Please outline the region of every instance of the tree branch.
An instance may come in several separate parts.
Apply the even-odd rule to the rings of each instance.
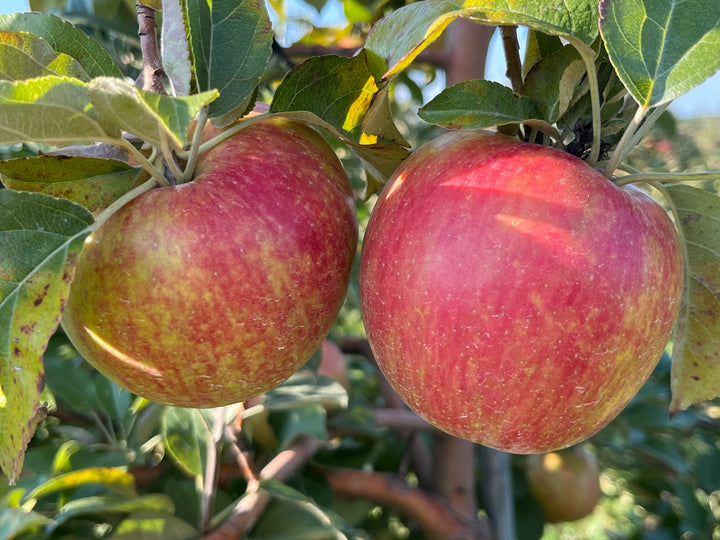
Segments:
[[[247,533],[264,511],[271,499],[270,495],[259,489],[259,483],[250,482],[245,496],[239,500],[229,517],[218,527],[213,531],[203,536],[202,540],[240,540],[246,537]],[[289,449],[281,452],[266,465],[259,473],[260,480],[274,479],[283,481],[306,463],[322,446],[322,442],[313,436],[303,436]]]
[[[517,94],[522,94],[524,90],[524,85],[522,73],[522,63],[520,57],[516,26],[500,26],[503,48],[505,53],[507,68],[506,76],[510,79],[513,91]]]
[[[411,487],[393,475],[385,473],[373,473],[350,469],[320,469],[320,473],[327,479],[334,492],[348,497],[365,498],[397,509],[418,522],[425,532],[428,538],[448,540],[485,540],[491,537],[487,522],[476,519],[467,519],[459,514],[440,499],[429,494],[423,490]]]

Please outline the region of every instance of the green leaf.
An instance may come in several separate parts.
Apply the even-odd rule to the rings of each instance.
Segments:
[[[326,411],[322,406],[312,404],[289,409],[278,413],[278,418],[274,423],[278,424],[276,431],[280,444],[281,449],[289,448],[296,439],[303,435],[311,435],[320,440],[327,440],[327,434],[326,421],[327,415]]]
[[[117,467],[91,467],[58,475],[40,484],[24,496],[24,501],[41,498],[62,491],[76,488],[87,485],[101,485],[113,492],[126,497],[132,497],[137,495],[134,478],[132,474]]]
[[[200,110],[218,96],[217,91],[210,91],[190,96],[172,97],[138,89],[132,84],[120,78],[103,77],[92,80],[88,90],[88,95],[93,105],[111,122],[118,127],[131,133],[160,148],[163,146],[163,138],[167,139],[176,150],[188,143],[187,137],[188,127],[193,119]]]
[[[190,94],[190,86],[192,74],[192,66],[190,60],[188,43],[181,0],[163,0],[161,43],[161,56],[164,70],[169,80],[173,96],[185,96]]]
[[[172,407],[168,407],[162,421],[162,432],[165,443],[166,449],[175,462],[189,475],[197,477],[202,476],[204,471],[204,464],[208,447],[214,444],[210,430],[202,413],[198,410]]]
[[[264,401],[255,411],[255,407],[247,409],[243,414],[244,418],[262,409],[274,411],[295,409],[311,405],[319,405],[331,408],[342,408],[347,407],[348,399],[347,393],[343,387],[335,381],[326,377],[317,377],[309,370],[300,370],[282,384],[264,395]]]
[[[542,115],[538,105],[529,97],[516,95],[511,89],[496,82],[484,80],[471,80],[458,83],[446,89],[419,110],[418,114],[424,121],[446,128],[456,129],[463,128],[486,128],[496,125],[524,122],[529,119],[541,119]]]
[[[600,5],[600,29],[610,60],[622,82],[641,107],[648,109],[668,102],[684,94],[701,83],[720,68],[720,11],[716,0],[601,0]]]
[[[70,501],[64,504],[56,517],[56,527],[72,519],[86,515],[92,516],[104,513],[127,513],[139,511],[152,512],[162,512],[172,514],[175,510],[175,506],[169,496],[158,493],[154,493],[130,498],[120,498],[115,495],[102,495],[86,497]]]
[[[17,13],[8,15],[0,15],[0,30],[18,32],[28,32],[45,40],[56,52],[65,54],[77,60],[89,77],[105,76],[123,76],[120,70],[114,63],[111,56],[103,49],[101,45],[86,35],[81,29],[77,28],[55,16],[42,13]]]
[[[312,58],[296,67],[286,75],[276,91],[270,109],[271,113],[291,111],[309,111],[347,135],[354,141],[359,142],[363,135],[363,119],[378,89],[367,65],[365,54],[362,53],[352,58],[331,55]]]
[[[91,104],[88,98],[88,86],[80,80],[63,77],[48,76],[18,82],[0,81],[0,144],[13,144],[19,142],[42,142],[58,146],[83,141],[116,143],[121,137],[121,131],[106,121]]]
[[[68,199],[82,205],[93,213],[106,207],[133,187],[140,171],[122,161],[90,157],[43,156],[20,158],[0,162],[0,179],[5,187],[20,191],[40,192],[50,196]]]
[[[676,413],[699,401],[712,399],[720,395],[720,272],[720,198],[715,194],[686,185],[678,185],[665,188],[679,214],[678,223],[686,243],[688,260],[686,266],[688,272],[685,297],[678,319],[674,335],[671,376],[672,401],[670,407],[671,413]]]
[[[54,524],[54,521],[35,511],[28,511],[23,508],[9,508],[0,510],[0,538],[7,539],[14,538],[21,533],[35,531],[39,528]]]
[[[225,0],[210,2],[206,0],[186,0],[185,5],[191,56],[193,61],[197,86],[200,91],[217,89],[221,96],[209,106],[209,116],[217,126],[225,126],[238,118],[247,110],[252,108],[255,90],[266,68],[271,56],[273,35],[272,26],[263,0]]]
[[[138,511],[131,514],[116,527],[111,538],[113,540],[125,539],[130,540],[194,540],[200,537],[198,531],[185,521],[169,513],[161,512]]]
[[[95,381],[95,393],[98,404],[105,415],[111,419],[120,422],[124,421],[129,415],[129,408],[133,398],[132,394],[103,376],[98,376]]]
[[[0,31],[0,79],[11,80],[20,80],[50,75],[74,77],[84,81],[90,80],[88,76],[77,61],[67,54],[57,52],[42,38],[26,32],[18,32]]]
[[[365,47],[370,51],[372,60],[371,66],[376,78],[388,79],[408,66],[419,53],[438,37],[451,22],[458,18],[469,18],[484,24],[499,25],[524,25],[552,35],[572,36],[588,44],[593,42],[598,33],[597,22],[598,18],[597,1],[589,0],[536,0],[532,2],[521,0],[435,0],[431,2],[416,2],[396,10],[377,23],[368,37]]]
[[[553,123],[567,111],[571,103],[576,88],[586,73],[585,65],[575,46],[567,45],[557,51],[542,58],[530,71],[525,80],[524,91],[526,95],[534,100],[540,108],[543,118],[550,123]]]
[[[25,449],[36,428],[40,394],[43,388],[43,369],[41,357],[51,335],[58,326],[63,306],[66,301],[76,262],[93,219],[92,215],[82,207],[64,199],[56,199],[39,194],[18,192],[4,189],[0,191],[0,253],[4,254],[0,262],[0,434],[0,466],[13,483],[21,470]]]

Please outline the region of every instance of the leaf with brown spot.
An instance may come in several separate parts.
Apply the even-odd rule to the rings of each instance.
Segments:
[[[55,197],[65,198],[82,205],[92,212],[102,210],[133,187],[141,169],[133,167],[122,161],[96,157],[47,155],[35,157],[11,159],[0,163],[0,180],[6,187],[20,191],[38,192]]]
[[[58,326],[62,310],[67,298],[76,263],[93,218],[86,209],[69,201],[40,194],[2,189],[0,193],[0,434],[0,467],[14,484],[22,468],[25,449],[37,426],[37,416],[40,409],[39,397],[44,385],[42,357],[50,337]]]
[[[672,400],[669,412],[676,413],[697,402],[712,399],[720,395],[720,198],[712,193],[686,185],[679,185],[665,188],[678,212],[679,223],[687,248],[687,287],[674,335],[671,378]]]

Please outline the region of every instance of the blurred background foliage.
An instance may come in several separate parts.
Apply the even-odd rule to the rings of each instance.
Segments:
[[[79,357],[60,330],[50,342],[45,359],[47,412],[27,452],[25,469],[17,487],[0,480],[0,538],[194,538],[202,504],[198,478],[204,471],[208,424],[201,413],[162,407],[133,396],[97,374]],[[303,435],[310,434],[327,443],[310,464],[298,470],[283,484],[269,485],[273,500],[251,531],[251,538],[338,538],[417,539],[426,537],[413,516],[376,501],[337,494],[324,470],[339,468],[393,474],[412,486],[422,486],[422,479],[409,465],[408,454],[418,438],[433,452],[434,437],[425,430],[396,430],[378,425],[373,411],[389,406],[374,364],[347,344],[364,336],[358,297],[357,263],[347,300],[329,339],[345,347],[346,391],[336,382],[318,375],[318,356],[285,386],[287,392],[266,396],[263,406],[243,420],[237,446],[225,446],[221,452],[214,522],[222,522],[223,511],[244,495],[247,484],[233,451],[239,447],[258,470]],[[512,456],[514,510],[518,539],[565,539],[720,540],[720,403],[712,402],[669,417],[670,360],[666,354],[641,392],[616,420],[587,443],[600,465],[601,500],[589,517],[570,523],[547,524],[539,503],[528,490],[524,456]],[[276,30],[276,55],[263,84],[262,98],[269,100],[283,73],[306,57],[324,53],[348,54],[360,47],[373,22],[404,3],[399,0],[270,0],[268,4]],[[629,158],[637,169],[664,171],[720,170],[720,139],[716,118],[678,120],[667,114]],[[32,9],[53,12],[83,29],[108,49],[127,77],[135,78],[141,68],[134,0],[32,0]],[[414,146],[434,136],[437,131],[419,120],[415,111],[445,84],[442,64],[429,60],[407,71],[393,84],[393,114],[400,130]],[[356,190],[361,236],[375,199],[363,201],[364,171],[348,151],[338,146]],[[38,149],[21,145],[0,148],[1,159],[33,155]],[[484,516],[482,458],[477,452],[477,497]],[[161,519],[165,532],[152,529]]]

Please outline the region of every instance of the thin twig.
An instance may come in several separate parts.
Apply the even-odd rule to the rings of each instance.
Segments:
[[[519,44],[517,36],[517,26],[500,26],[502,40],[506,61],[507,68],[506,75],[510,80],[513,91],[517,94],[523,94],[524,90],[524,83],[522,73],[522,62],[520,58],[519,48]]]
[[[157,28],[155,10],[137,1],[136,8],[138,23],[138,34],[140,38],[141,50],[144,64],[143,71],[143,83],[142,88],[155,93],[166,94],[163,82],[164,71],[162,65],[157,40]]]

